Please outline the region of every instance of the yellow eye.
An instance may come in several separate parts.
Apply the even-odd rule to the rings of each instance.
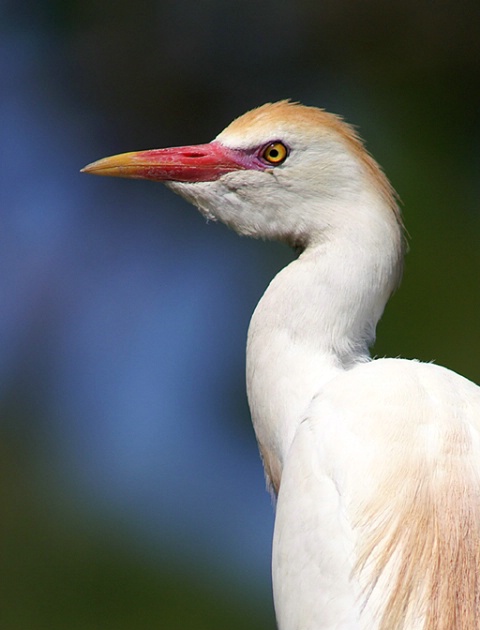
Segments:
[[[287,149],[283,143],[279,142],[273,142],[264,149],[262,156],[264,159],[273,165],[278,165],[282,163],[286,158],[288,154]]]

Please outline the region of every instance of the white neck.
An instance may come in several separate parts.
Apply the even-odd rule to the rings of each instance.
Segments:
[[[250,324],[247,347],[247,389],[252,418],[267,476],[274,490],[278,491],[284,460],[299,424],[305,416],[312,399],[335,374],[369,358],[368,348],[374,342],[375,328],[387,301],[399,278],[402,258],[402,239],[400,226],[389,210],[379,216],[377,207],[370,211],[360,208],[356,214],[362,218],[348,229],[331,229],[319,239],[311,243],[301,255],[274,278],[255,310]]]

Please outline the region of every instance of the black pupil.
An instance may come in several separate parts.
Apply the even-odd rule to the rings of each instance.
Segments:
[[[274,148],[273,147],[270,151],[270,157],[275,159],[275,158],[279,157],[279,153],[278,149]]]

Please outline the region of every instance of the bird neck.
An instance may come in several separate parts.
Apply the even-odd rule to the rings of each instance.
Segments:
[[[278,491],[284,461],[298,426],[308,412],[309,404],[327,382],[337,374],[369,359],[369,347],[374,341],[376,325],[388,299],[399,279],[403,259],[401,227],[394,221],[375,222],[362,236],[357,230],[331,231],[326,237],[310,244],[297,260],[293,261],[274,278],[255,310],[249,328],[247,348],[247,389],[252,418],[268,479],[274,490]]]

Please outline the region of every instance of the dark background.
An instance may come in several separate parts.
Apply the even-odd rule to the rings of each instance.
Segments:
[[[160,184],[88,177],[77,172],[88,162],[116,152],[209,141],[238,114],[267,101],[289,98],[335,111],[357,126],[401,195],[411,246],[401,290],[394,297],[379,328],[375,354],[432,359],[480,382],[479,124],[480,8],[478,1],[460,2],[308,0],[178,1],[71,0],[16,2],[0,2],[0,593],[0,628],[7,630],[274,629],[269,572],[273,512],[265,489],[244,392],[244,348],[249,316],[272,275],[292,258],[285,246],[241,239],[222,226],[210,224]]]

